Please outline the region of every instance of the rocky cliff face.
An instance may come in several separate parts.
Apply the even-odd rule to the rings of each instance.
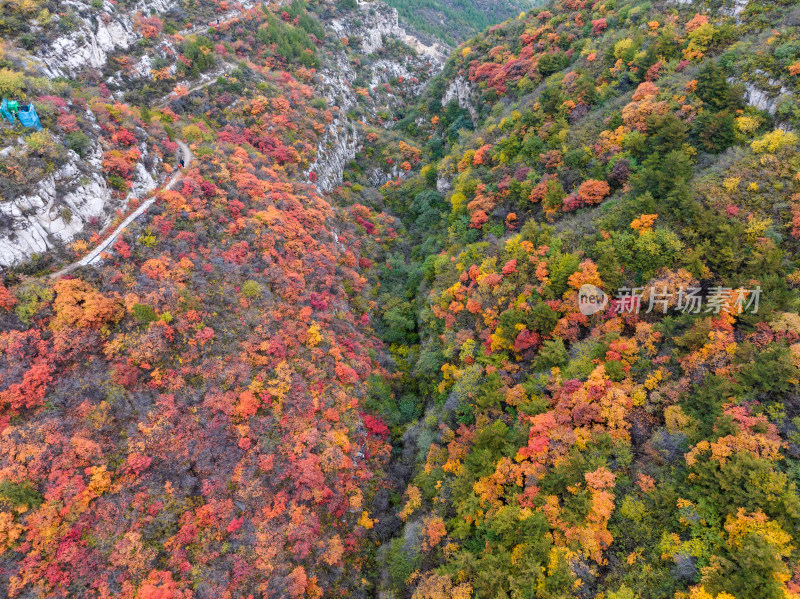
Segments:
[[[442,99],[442,105],[445,106],[454,99],[458,102],[459,107],[466,109],[469,113],[474,124],[477,124],[478,118],[478,114],[474,99],[474,89],[473,84],[464,77],[459,75],[450,83]]]
[[[318,147],[318,155],[308,172],[316,174],[316,185],[322,191],[328,192],[341,181],[345,166],[355,157],[363,142],[355,121],[347,114],[357,105],[356,92],[352,83],[359,79],[366,80],[372,103],[369,116],[375,117],[379,111],[392,110],[398,103],[397,96],[380,94],[380,87],[392,80],[402,80],[413,96],[419,93],[429,77],[437,73],[443,65],[445,56],[440,46],[424,44],[406,32],[399,24],[397,10],[379,2],[359,2],[356,11],[343,17],[333,19],[325,25],[329,34],[348,41],[354,40],[359,62],[357,68],[345,51],[336,54],[322,70],[319,77],[319,85],[322,95],[335,110],[334,117]],[[374,55],[384,47],[388,39],[406,45],[407,51],[379,58]],[[397,175],[396,167],[389,173],[373,172],[373,181],[381,183]],[[414,74],[425,71],[425,80]]]
[[[777,107],[783,99],[787,99],[792,96],[792,92],[780,81],[770,76],[762,70],[758,69],[753,74],[753,80],[744,82],[744,99],[751,106],[775,116],[777,111]]]
[[[52,250],[71,241],[86,228],[89,223],[96,223],[102,227],[110,222],[116,210],[125,207],[131,198],[142,198],[159,184],[153,174],[140,162],[136,167],[133,178],[134,186],[125,199],[117,198],[102,174],[101,148],[97,144],[88,155],[82,158],[70,149],[68,161],[56,171],[39,182],[32,193],[19,196],[12,201],[0,202],[0,266],[8,267],[24,262],[34,255]],[[148,156],[147,147],[143,144],[140,148],[145,160]]]
[[[37,49],[33,54],[42,60],[42,71],[47,77],[73,76],[85,68],[100,68],[105,65],[109,55],[118,50],[127,50],[141,37],[134,27],[134,16],[139,13],[145,11],[151,14],[162,14],[178,5],[177,0],[141,0],[132,6],[123,8],[118,3],[104,0],[101,9],[94,8],[90,2],[78,1],[70,1],[62,4],[74,9],[79,17],[76,28],[68,34],[57,38],[52,42]]]

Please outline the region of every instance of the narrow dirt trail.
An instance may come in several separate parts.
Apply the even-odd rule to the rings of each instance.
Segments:
[[[223,66],[209,73],[201,75],[200,80],[191,87],[189,87],[183,95],[188,95],[194,92],[208,87],[216,82],[219,76],[223,76],[233,71],[236,65],[225,62]],[[153,107],[162,108],[171,102],[181,97],[172,92],[157,102],[153,104]]]
[[[242,2],[240,9],[232,10],[222,14],[216,15],[212,21],[194,26],[190,28],[178,31],[174,34],[183,37],[200,33],[205,33],[209,28],[221,25],[226,24],[230,21],[239,17],[246,11],[254,7],[256,2]]]
[[[142,204],[132,213],[107,237],[103,240],[88,254],[83,258],[69,265],[57,272],[51,275],[51,278],[57,278],[70,272],[78,267],[92,264],[110,245],[114,243],[129,225],[146,211],[155,201],[155,195]],[[177,143],[181,149],[184,161],[184,169],[188,167],[193,158],[192,152],[186,143],[179,141]],[[183,168],[174,173],[163,188],[170,189],[182,178]]]

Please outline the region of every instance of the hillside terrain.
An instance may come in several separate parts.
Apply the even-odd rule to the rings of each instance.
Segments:
[[[36,106],[42,130],[0,121],[0,525],[0,597],[153,599],[298,597],[621,599],[800,599],[800,208],[800,5],[793,1],[552,0],[523,13],[515,6],[456,2],[341,2],[49,1],[0,2],[0,95]],[[509,6],[505,22],[483,28]],[[440,44],[463,42],[447,57]]]

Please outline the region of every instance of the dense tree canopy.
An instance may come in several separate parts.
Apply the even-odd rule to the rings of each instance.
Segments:
[[[750,2],[738,16],[714,6],[657,2],[556,0],[479,34],[453,52],[441,73],[423,85],[434,64],[395,39],[374,40],[362,26],[381,9],[373,3],[294,2],[284,6],[181,2],[179,11],[135,14],[136,49],[110,57],[104,77],[88,69],[71,84],[43,79],[1,54],[0,84],[39,99],[45,132],[29,132],[2,164],[1,194],[41,179],[75,153],[89,155],[121,198],[133,190],[137,170],[175,172],[177,141],[186,140],[194,156],[171,189],[158,187],[151,208],[109,247],[99,263],[50,279],[59,261],[79,258],[102,238],[98,222],[65,250],[2,273],[0,308],[0,595],[12,597],[236,598],[285,597],[712,599],[791,599],[800,595],[800,296],[800,169],[795,92],[800,91],[800,38],[790,4]],[[0,27],[11,48],[23,47],[31,25],[4,10]],[[330,156],[343,170],[328,194],[320,183]],[[753,89],[779,91],[768,111],[753,105]],[[144,56],[151,69],[145,85],[130,73]],[[39,19],[41,36],[63,26]]]

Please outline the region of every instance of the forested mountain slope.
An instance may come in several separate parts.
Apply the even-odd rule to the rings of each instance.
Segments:
[[[335,7],[333,3],[315,3],[313,16],[307,15],[299,2],[273,7],[274,13],[250,3],[198,3],[180,0],[160,0],[151,2],[105,3],[74,2],[58,13],[55,3],[4,4],[4,20],[0,25],[6,36],[0,57],[0,93],[11,100],[34,103],[44,128],[39,133],[6,123],[0,130],[3,175],[0,187],[0,267],[30,262],[42,266],[71,256],[63,247],[72,243],[79,254],[91,239],[155,190],[178,165],[174,137],[183,133],[170,113],[210,86],[214,97],[226,93],[234,99],[258,83],[251,58],[257,55],[260,69],[299,71],[298,78],[312,85],[315,102],[327,102],[334,112],[325,129],[322,167],[317,174],[328,189],[330,178],[341,177],[344,156],[350,156],[358,144],[355,135],[333,137],[332,129],[355,130],[348,111],[361,102],[376,122],[389,120],[402,95],[417,93],[422,81],[438,70],[440,54],[409,36],[398,24],[396,14],[383,3],[362,3],[360,8]],[[301,156],[306,172],[317,160],[314,152]]]
[[[356,190],[361,178],[339,192],[374,239],[366,248],[383,331],[400,374],[391,384],[376,383],[371,400],[393,430],[396,472],[412,472],[398,509],[404,529],[381,549],[383,585],[396,596],[433,597],[795,597],[800,590],[798,563],[800,440],[798,269],[800,226],[797,81],[800,66],[796,3],[689,3],[557,1],[489,30],[458,49],[418,104],[396,125],[424,150],[415,175],[385,185],[380,198]],[[598,310],[582,310],[577,297],[584,284],[601,288],[611,299]]]
[[[151,173],[155,203],[113,243],[102,260],[52,281],[48,273],[82,256],[99,241],[100,215],[73,230],[70,244],[15,263],[3,271],[0,298],[0,597],[233,597],[370,596],[368,556],[390,510],[384,469],[390,449],[384,424],[364,409],[368,377],[388,378],[384,347],[372,331],[362,266],[353,252],[349,219],[321,194],[325,177],[336,177],[370,131],[382,129],[436,68],[436,59],[409,49],[393,11],[381,4],[349,8],[327,3],[266,6],[177,2],[169,4],[76,5],[44,27],[46,5],[6,36],[0,81],[8,98],[35,104],[43,130],[3,123],[5,175],[31,178],[25,186],[5,183],[1,205],[13,216],[2,223],[7,246],[27,256],[22,234],[58,220],[19,199],[27,184],[37,197],[49,174],[72,162],[98,182],[97,189],[77,181],[105,213],[105,186],[129,198],[109,220],[120,220],[147,196],[135,186],[137,170]],[[159,182],[177,170],[175,151],[180,140],[188,141],[193,158],[172,189],[160,189]],[[97,46],[106,29],[131,25],[131,43]],[[55,213],[70,188],[59,178],[52,183]],[[48,64],[51,47],[68,48],[61,61]],[[48,42],[28,49],[27,34],[45,36]],[[389,166],[372,174],[384,180],[393,176]],[[58,79],[48,74],[51,68],[63,69]]]
[[[668,2],[556,0],[472,36],[441,65],[435,49],[407,36],[393,11],[380,2],[236,4],[161,0],[152,2],[3,4],[2,92],[40,108],[42,133],[3,123],[2,247],[15,248],[15,236],[67,218],[58,199],[84,197],[93,180],[105,197],[69,233],[70,246],[51,241],[4,262],[0,306],[0,595],[12,597],[242,598],[271,597],[714,599],[800,598],[800,298],[799,9],[795,2]],[[48,275],[97,244],[104,221],[120,220],[149,193],[157,200],[98,263],[53,280]],[[194,158],[172,190],[160,190],[183,139]]]

